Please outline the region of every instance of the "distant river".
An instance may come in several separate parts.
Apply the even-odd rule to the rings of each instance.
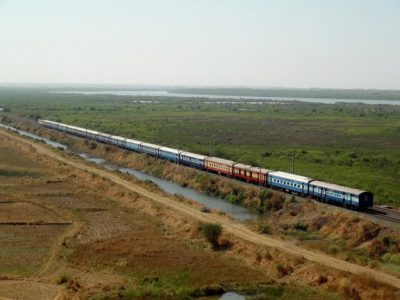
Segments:
[[[396,100],[374,100],[352,99],[336,99],[314,98],[288,97],[278,97],[244,96],[209,95],[195,94],[190,94],[170,93],[167,91],[141,90],[114,91],[110,91],[73,91],[55,92],[57,93],[61,93],[84,94],[89,95],[104,94],[108,94],[126,96],[162,96],[166,97],[199,98],[222,99],[249,100],[262,100],[258,102],[252,104],[261,104],[266,101],[297,101],[306,102],[321,103],[332,104],[340,102],[351,103],[379,104],[400,105],[400,101]]]

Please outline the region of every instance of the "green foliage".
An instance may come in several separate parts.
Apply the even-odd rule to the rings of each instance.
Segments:
[[[69,283],[71,279],[71,277],[67,274],[61,274],[56,281],[58,285]]]
[[[190,295],[194,292],[193,289],[188,286],[188,274],[184,272],[175,276],[163,277],[156,277],[158,276],[151,277],[145,276],[137,283],[137,287],[129,289],[122,290],[119,294],[119,299],[147,298],[153,298],[162,299],[166,298],[181,299],[191,299]]]
[[[41,176],[42,175],[36,172],[22,171],[13,170],[1,169],[0,170],[0,176],[9,177],[31,177],[36,178]]]
[[[243,193],[237,194],[232,193],[228,194],[225,198],[225,200],[226,200],[231,203],[234,204],[241,204],[241,203],[244,198],[244,194]]]
[[[388,262],[393,264],[398,265],[400,266],[400,253],[387,253],[382,257],[383,261]]]
[[[301,231],[307,231],[308,229],[308,227],[302,223],[297,223],[294,225],[294,229]]]
[[[305,103],[298,102],[250,104],[243,100],[224,103],[215,100],[196,98],[178,98],[174,97],[158,98],[156,104],[154,97],[130,96],[61,94],[49,93],[44,90],[0,89],[0,106],[10,109],[14,114],[28,117],[38,115],[46,118],[110,133],[204,154],[208,153],[210,138],[212,142],[212,152],[236,161],[258,165],[260,156],[262,167],[285,171],[291,171],[291,154],[295,153],[295,173],[339,184],[372,191],[380,203],[395,204],[400,198],[400,177],[398,173],[400,166],[400,105],[333,104]],[[217,193],[205,174],[199,178],[199,183],[207,193]],[[379,96],[380,91],[368,91],[369,95]],[[240,199],[229,196],[231,202],[239,203]]]
[[[264,234],[269,234],[271,231],[271,229],[269,225],[264,223],[260,223],[262,224],[259,224],[258,231],[259,233]]]
[[[200,229],[204,236],[214,249],[217,249],[219,246],[219,242],[218,240],[222,232],[222,226],[219,224],[208,223],[204,223],[200,225]]]
[[[271,191],[267,189],[263,189],[260,193],[259,197],[261,201],[262,206],[264,204],[266,200],[270,199],[272,196],[272,191]]]

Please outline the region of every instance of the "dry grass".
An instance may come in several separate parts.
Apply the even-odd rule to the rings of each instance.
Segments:
[[[80,229],[62,243],[57,257],[64,258],[55,261],[54,270],[62,269],[62,273],[69,274],[75,283],[71,287],[71,292],[89,296],[100,291],[104,287],[111,291],[137,283],[136,279],[145,276],[174,276],[180,273],[188,274],[186,284],[218,284],[222,282],[245,284],[251,282],[268,280],[265,274],[286,282],[296,282],[300,278],[307,282],[335,290],[340,290],[345,295],[351,296],[353,292],[348,286],[354,286],[355,279],[351,278],[341,285],[335,285],[335,278],[344,275],[330,270],[315,269],[300,257],[291,257],[278,252],[260,248],[237,240],[228,235],[223,234],[220,241],[227,240],[233,245],[229,251],[210,255],[194,222],[186,219],[163,207],[155,205],[104,180],[50,161],[44,160],[56,174],[61,183],[47,183],[50,178],[36,179],[32,180],[17,193],[20,183],[13,182],[7,193],[16,192],[17,197],[34,198],[46,206],[51,206],[82,225]],[[291,220],[293,224],[305,224],[310,229],[312,220],[321,216],[311,202],[285,204],[278,199],[284,209],[276,207],[276,212],[272,213],[271,220],[275,223],[270,227],[273,234],[278,225]],[[327,219],[320,219],[315,226],[324,231],[326,235],[346,234],[357,242],[362,241],[359,236],[369,237],[372,231],[368,224],[352,219],[345,220],[361,226],[357,234],[328,227],[332,223],[331,214],[327,214]],[[128,154],[109,148],[96,147],[95,151],[107,152],[119,159],[131,159],[133,154]],[[364,299],[371,291],[372,287],[363,292],[357,287],[357,294]],[[139,156],[135,156],[143,166],[150,163]],[[221,188],[228,190],[229,184],[221,181]],[[171,175],[178,166],[171,166]],[[309,211],[315,212],[315,216],[304,213]],[[385,293],[390,296],[393,291],[388,289]],[[37,158],[33,152],[31,158]],[[52,282],[56,277],[53,272]],[[79,277],[79,284],[74,280]],[[59,187],[61,192],[56,192]]]

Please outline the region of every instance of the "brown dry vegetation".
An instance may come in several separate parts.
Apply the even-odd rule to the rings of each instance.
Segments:
[[[177,289],[187,293],[192,291],[203,292],[220,292],[225,289],[267,286],[280,286],[259,269],[248,265],[245,261],[222,252],[213,252],[202,238],[195,224],[168,211],[168,222],[159,217],[167,213],[162,207],[149,204],[149,200],[143,199],[99,177],[66,166],[60,163],[39,155],[29,147],[0,136],[0,154],[0,166],[4,169],[18,168],[22,171],[33,171],[41,173],[39,177],[23,176],[0,176],[0,223],[9,223],[9,225],[0,225],[0,297],[16,299],[88,298],[94,295],[106,295],[117,298],[132,289],[151,295],[155,292],[149,288],[147,281],[156,281],[161,283],[161,297],[175,298]],[[151,214],[147,213],[145,207],[150,208]]]
[[[12,141],[3,139],[2,145],[9,144],[8,149],[17,149],[22,152],[18,157],[27,157],[32,161],[37,161],[38,165],[31,168],[37,171],[42,170],[39,178],[7,178],[6,183],[1,185],[4,199],[12,198],[14,202],[24,201],[43,208],[66,220],[74,220],[70,235],[54,234],[53,239],[61,238],[60,244],[55,243],[54,257],[52,251],[44,252],[51,257],[38,272],[40,280],[53,284],[57,291],[56,282],[63,282],[64,293],[86,297],[96,294],[113,295],[119,291],[144,285],[143,279],[170,286],[163,281],[165,277],[183,281],[185,286],[201,290],[206,286],[223,286],[238,287],[251,283],[259,285],[270,283],[271,278],[277,281],[295,284],[306,282],[310,285],[338,292],[343,297],[357,299],[395,299],[394,290],[372,281],[334,271],[306,262],[300,257],[292,257],[275,250],[267,249],[241,241],[228,234],[223,234],[219,242],[229,241],[232,246],[228,252],[212,252],[199,231],[199,224],[161,206],[123,189],[99,177],[69,167],[36,154],[30,149]],[[300,204],[297,213],[277,194],[272,197],[276,212],[270,215],[271,227],[274,232],[284,223],[296,216],[302,216],[310,222],[304,225],[310,228],[324,222],[302,214],[308,208]],[[340,230],[332,221],[329,214],[327,224],[332,224],[331,228],[322,226],[318,228],[326,237],[337,235],[347,237],[353,247],[369,240],[358,237],[366,232],[367,238],[375,234],[374,227],[352,220],[356,224],[361,223],[358,230],[361,234]],[[96,145],[98,153],[118,161],[134,157],[143,164],[148,164],[143,156],[124,153],[113,148]],[[163,172],[185,176],[194,170],[183,168],[184,172],[168,171],[164,167]],[[222,183],[219,187],[229,189],[230,181],[217,178]],[[31,211],[30,218],[37,219],[39,213]],[[167,164],[168,169],[181,167]],[[1,281],[12,283],[15,278]],[[85,150],[85,143],[78,140],[81,145]],[[7,167],[15,167],[9,161]],[[287,207],[280,209],[280,203]],[[303,205],[312,205],[308,201]]]
[[[35,124],[28,125],[24,122],[21,126],[40,135],[44,135],[59,141],[66,141],[71,147],[102,157],[114,163],[146,172],[211,195],[218,196],[239,204],[267,213],[266,217],[260,222],[263,227],[267,226],[269,233],[287,238],[296,240],[303,245],[311,249],[319,250],[362,265],[369,265],[400,276],[400,231],[389,224],[372,221],[365,216],[308,200],[303,202],[301,198],[289,196],[276,191],[267,191],[263,196],[258,187],[243,184],[221,177],[215,176],[189,168],[144,155],[121,150],[114,147],[72,137],[55,131],[40,127]],[[261,224],[254,224],[253,229],[258,231]]]

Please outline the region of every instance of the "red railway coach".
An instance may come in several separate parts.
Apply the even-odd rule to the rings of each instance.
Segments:
[[[219,174],[224,174],[230,176],[232,176],[233,170],[233,166],[235,163],[234,161],[228,160],[223,159],[215,157],[207,157],[204,164],[205,168],[210,171],[215,172]]]
[[[260,184],[263,186],[267,186],[268,182],[268,174],[270,171],[270,170],[258,167],[252,167],[251,170],[251,181],[254,183]]]
[[[249,165],[247,165],[240,163],[238,163],[233,166],[233,176],[236,178],[247,181],[248,182],[256,183],[265,186],[267,182],[267,177],[269,170],[257,167],[253,167]]]
[[[253,168],[249,165],[247,165],[240,163],[236,163],[233,167],[233,176],[236,178],[248,181],[248,183],[251,179],[251,168]]]

